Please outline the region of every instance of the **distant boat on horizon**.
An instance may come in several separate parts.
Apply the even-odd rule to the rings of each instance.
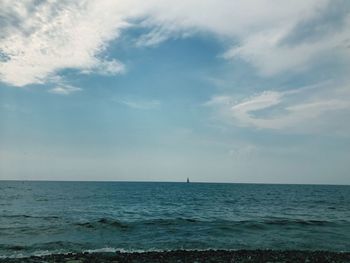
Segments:
[[[190,183],[189,177],[187,177],[187,183]]]

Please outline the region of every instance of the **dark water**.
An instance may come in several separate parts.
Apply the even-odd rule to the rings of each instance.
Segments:
[[[128,250],[207,249],[211,248],[230,249],[253,249],[257,248],[350,251],[350,186],[277,185],[231,184],[159,183],[75,182],[18,182],[0,181],[0,256],[19,256],[91,250]]]

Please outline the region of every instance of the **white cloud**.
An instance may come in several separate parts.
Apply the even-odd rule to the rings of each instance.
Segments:
[[[172,32],[167,31],[167,30],[160,29],[156,29],[146,34],[143,34],[136,42],[136,46],[140,46],[138,47],[145,46],[155,46],[161,43],[171,37]]]
[[[85,1],[81,2],[71,1],[44,1],[39,4],[35,5],[37,1],[26,1],[21,4],[15,4],[11,1],[2,1],[0,5],[0,15],[7,18],[16,16],[16,21],[6,27],[4,35],[0,41],[0,52],[6,55],[6,59],[0,60],[0,76],[2,81],[15,86],[22,86],[34,83],[43,83],[56,74],[60,70],[68,68],[82,70],[103,72],[116,74],[123,69],[119,62],[113,61],[107,62],[98,57],[106,47],[109,41],[117,37],[121,29],[127,25],[118,12],[118,6],[105,1]]]
[[[81,72],[85,74],[89,74],[93,73],[102,75],[106,75],[106,76],[118,74],[125,72],[125,66],[121,63],[115,60],[107,61],[105,61],[101,60],[94,68],[86,69],[82,70]]]
[[[44,1],[26,0],[19,3],[7,0],[0,2],[0,24],[2,28],[0,35],[0,80],[15,86],[23,86],[34,83],[44,83],[64,69],[77,69],[84,73],[115,74],[125,71],[123,65],[116,60],[106,61],[102,55],[111,40],[118,38],[122,30],[132,23],[136,26],[147,27],[151,30],[137,40],[137,45],[155,45],[176,34],[181,36],[200,31],[210,32],[217,36],[228,40],[232,47],[225,55],[226,59],[239,57],[252,63],[264,74],[271,75],[282,71],[306,68],[310,62],[324,52],[340,52],[348,58],[349,50],[346,43],[349,39],[350,20],[344,11],[344,26],[335,27],[333,31],[322,31],[324,36],[316,41],[308,41],[290,45],[282,43],[303,23],[325,13],[331,4],[341,10],[347,8],[347,3],[340,0],[333,2],[329,0],[295,0],[291,2],[271,0],[238,0],[234,1],[220,0],[181,0],[177,1],[163,0],[155,0],[143,1],[139,0],[117,1],[112,0],[60,1],[50,0]],[[318,27],[323,27],[317,23]]]
[[[253,64],[264,75],[270,76],[287,70],[300,71],[307,69],[312,63],[316,59],[325,54],[329,54],[333,52],[335,54],[341,54],[346,57],[350,57],[350,53],[348,48],[344,44],[350,36],[350,29],[345,29],[335,34],[323,39],[316,41],[302,43],[292,46],[280,44],[288,35],[290,33],[291,29],[287,27],[283,27],[277,30],[271,29],[265,32],[256,33],[242,40],[239,46],[232,48],[224,54],[224,57],[228,59],[234,59],[239,57]],[[350,18],[347,22],[347,28],[350,28]]]
[[[265,91],[261,93],[245,99],[239,102],[234,102],[234,97],[227,96],[215,97],[209,101],[206,105],[215,108],[223,119],[236,126],[245,127],[250,127],[258,129],[269,129],[295,133],[327,133],[344,135],[350,131],[350,126],[344,116],[350,116],[350,90],[347,86],[331,89],[328,85],[325,87],[319,87],[315,88],[310,92],[309,88],[287,91],[288,92]],[[217,99],[218,98],[225,98],[225,100]]]
[[[316,60],[326,54],[340,54],[349,59],[350,53],[346,44],[349,40],[350,32],[350,6],[346,1],[338,0],[333,1],[325,0],[313,0],[288,2],[271,0],[244,0],[228,1],[224,0],[206,1],[186,0],[188,1],[155,1],[147,2],[149,9],[146,13],[148,27],[160,28],[140,38],[139,42],[143,41],[145,45],[160,42],[178,32],[196,32],[201,31],[210,32],[225,40],[232,47],[222,56],[228,59],[240,58],[251,63],[264,75],[271,75],[290,70],[297,71],[306,69]],[[310,31],[297,42],[298,31],[304,32],[306,30]],[[338,23],[332,21],[343,20]]]
[[[61,95],[70,95],[72,93],[79,91],[83,90],[82,89],[78,87],[76,87],[69,85],[59,85],[61,86],[56,86],[56,87],[49,90],[50,93]]]
[[[235,105],[231,107],[232,112],[238,113],[236,114],[238,115],[245,114],[250,112],[259,110],[263,109],[279,104],[281,100],[282,94],[278,92],[268,91],[263,92],[263,93],[253,97],[245,101]]]

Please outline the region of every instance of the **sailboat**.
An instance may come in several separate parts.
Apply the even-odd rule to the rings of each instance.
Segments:
[[[189,177],[187,177],[187,183],[190,183]]]

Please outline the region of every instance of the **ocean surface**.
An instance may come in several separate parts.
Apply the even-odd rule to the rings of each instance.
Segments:
[[[350,251],[350,186],[291,185],[174,183],[92,182],[44,182],[0,181],[0,257],[17,257],[55,253],[90,251],[144,251],[182,249],[285,249]]]

